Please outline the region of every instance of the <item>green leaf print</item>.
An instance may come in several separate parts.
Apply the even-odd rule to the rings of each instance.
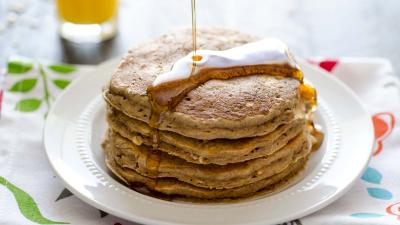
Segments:
[[[63,74],[66,74],[76,71],[76,67],[71,65],[59,64],[52,64],[54,65],[49,65],[48,68],[55,72]]]
[[[68,80],[58,79],[54,79],[53,82],[58,88],[63,89],[69,85],[70,81]]]
[[[37,110],[40,106],[42,102],[42,100],[34,98],[31,98],[27,99],[23,99],[19,101],[16,105],[15,109],[22,112],[32,112]]]
[[[0,184],[6,187],[13,195],[17,202],[20,211],[23,216],[29,220],[36,223],[41,224],[70,224],[66,222],[59,222],[50,220],[44,217],[41,213],[36,203],[32,197],[27,193],[21,189],[17,187],[5,179],[5,178],[0,176]]]
[[[37,78],[33,78],[35,79],[27,79],[21,80],[16,83],[10,88],[10,92],[20,92],[24,93],[28,92],[34,88],[37,82]]]
[[[7,70],[8,74],[12,75],[17,74],[22,74],[27,72],[31,70],[33,66],[31,63],[24,62],[20,61],[9,61],[7,65]]]

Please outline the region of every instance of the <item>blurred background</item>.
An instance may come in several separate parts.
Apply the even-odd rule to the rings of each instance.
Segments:
[[[235,28],[246,32],[265,37],[277,37],[283,39],[298,56],[307,58],[317,56],[332,57],[353,56],[386,57],[392,61],[396,70],[400,72],[400,0],[331,0],[327,1],[313,0],[197,0],[197,23],[199,27],[206,26],[215,26]],[[131,46],[137,43],[164,33],[176,27],[190,27],[191,21],[190,0],[119,0],[116,4],[117,11],[116,20],[117,32],[115,36],[109,35],[109,40],[98,43],[76,43],[68,41],[60,37],[58,30],[60,24],[55,0],[0,0],[0,65],[3,66],[9,57],[15,55],[55,62],[86,64],[96,64],[108,59],[121,56]],[[108,7],[112,7],[113,0],[98,0],[93,9],[94,13],[107,14]],[[106,1],[109,6],[101,8],[99,4]],[[69,1],[74,2],[83,2],[87,0]],[[70,13],[77,13],[73,8]]]

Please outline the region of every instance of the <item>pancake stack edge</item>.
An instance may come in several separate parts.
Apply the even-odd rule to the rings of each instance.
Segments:
[[[229,80],[211,80],[189,93],[185,99],[173,111],[166,114],[157,130],[149,126],[149,120],[151,107],[145,91],[157,75],[168,70],[176,60],[191,51],[189,30],[178,30],[132,48],[124,58],[103,93],[107,106],[107,120],[109,127],[103,146],[107,165],[113,173],[135,190],[161,198],[195,201],[220,201],[245,198],[275,191],[289,184],[304,167],[310,154],[313,138],[308,123],[310,113],[299,96],[298,88],[300,84],[296,79],[259,75],[236,78]],[[226,49],[252,41],[257,38],[238,32],[224,29],[209,28],[198,30],[198,48],[216,50]],[[158,136],[159,142],[154,144],[154,135]]]

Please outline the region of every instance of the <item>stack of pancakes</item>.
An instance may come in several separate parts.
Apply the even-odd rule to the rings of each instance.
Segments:
[[[304,166],[310,154],[313,140],[309,126],[309,111],[299,94],[300,83],[297,79],[255,74],[252,76],[240,77],[227,80],[211,80],[193,90],[172,110],[162,115],[159,126],[155,128],[150,126],[151,106],[146,91],[158,75],[170,70],[176,61],[191,52],[191,30],[178,30],[132,48],[123,59],[104,92],[108,110],[107,118],[109,127],[103,146],[105,152],[107,165],[112,172],[136,190],[143,192],[185,199],[206,199],[210,200],[242,198],[273,191],[287,184]],[[198,49],[223,50],[257,40],[253,37],[239,32],[223,29],[198,29]]]

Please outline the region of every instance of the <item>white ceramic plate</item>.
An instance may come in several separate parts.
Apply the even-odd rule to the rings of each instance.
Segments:
[[[364,170],[370,158],[373,142],[373,127],[369,116],[356,96],[345,86],[329,74],[303,63],[302,66],[306,79],[317,88],[319,100],[319,107],[316,113],[316,122],[321,125],[326,136],[322,146],[312,157],[300,180],[288,188],[276,194],[254,200],[239,203],[206,205],[168,202],[143,195],[127,188],[114,179],[106,169],[100,144],[106,130],[105,115],[105,106],[101,97],[101,90],[117,66],[118,60],[111,60],[99,66],[91,72],[74,81],[56,102],[47,118],[44,134],[44,140],[47,154],[51,164],[68,189],[78,197],[97,208],[120,217],[141,223],[166,224],[274,224],[296,219],[321,209],[337,199],[347,191]]]

